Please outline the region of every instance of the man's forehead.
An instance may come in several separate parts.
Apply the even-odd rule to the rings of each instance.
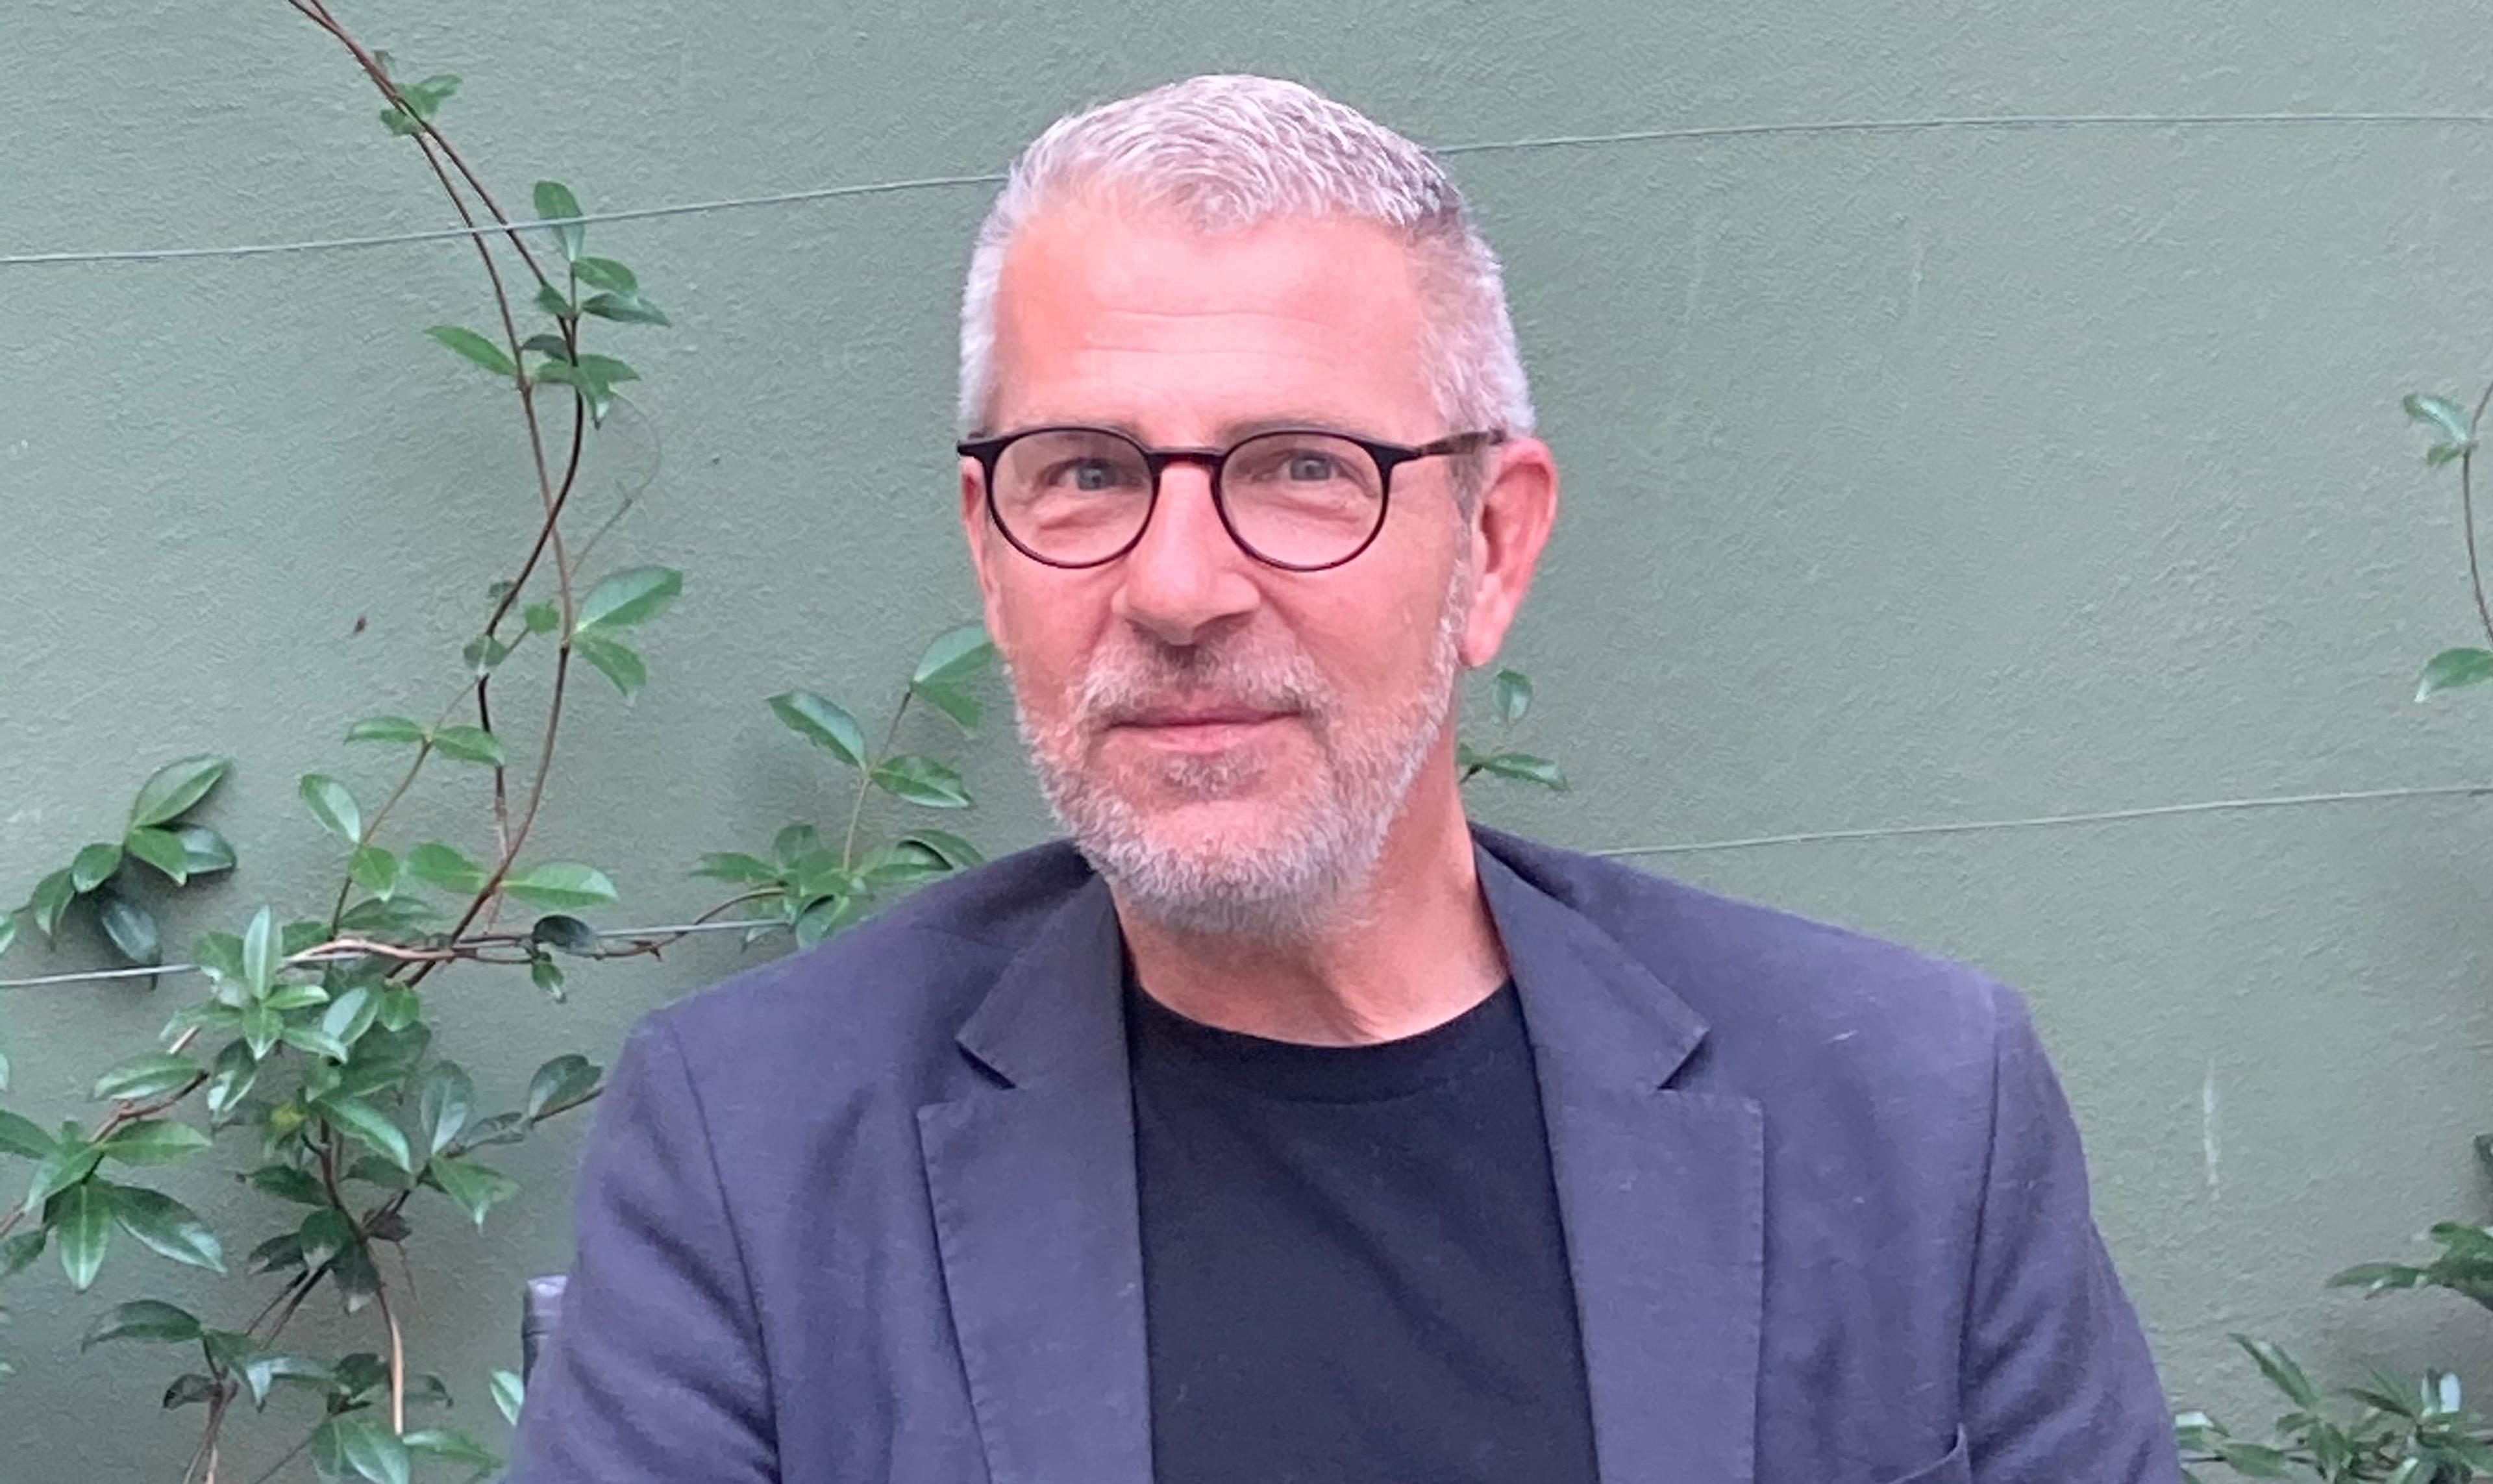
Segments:
[[[1190,381],[1216,401],[1260,389],[1266,397],[1300,397],[1310,409],[1353,400],[1427,396],[1419,369],[1425,326],[1416,265],[1406,243],[1386,227],[1342,217],[1287,217],[1238,231],[1207,232],[1138,206],[1080,200],[1040,213],[1017,234],[1005,254],[996,304],[999,408],[1080,387],[1090,396],[1138,379],[1164,393],[1171,377]],[[1258,416],[1280,417],[1290,408],[1257,407]]]

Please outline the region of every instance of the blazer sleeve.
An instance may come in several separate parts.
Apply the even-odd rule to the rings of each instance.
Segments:
[[[607,1086],[586,1151],[577,1205],[577,1254],[556,1324],[527,1390],[515,1446],[510,1484],[775,1484],[778,1475],[767,1373],[757,1316],[700,1103],[676,1037],[662,1018],[635,1029]]]
[[[1962,1408],[1974,1484],[2042,1484],[2084,1479],[2098,1484],[2174,1484],[2181,1477],[2170,1413],[2142,1328],[2093,1222],[2079,1132],[2020,995],[1999,989],[1996,1021],[1992,1138],[1976,1238],[1965,1350]]]

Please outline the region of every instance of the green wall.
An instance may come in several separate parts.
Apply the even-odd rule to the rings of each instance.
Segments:
[[[2411,705],[2417,663],[2468,632],[2450,482],[2425,474],[2393,399],[2480,373],[2493,303],[2483,131],[2455,124],[2178,124],[1786,133],[1479,150],[1457,163],[1500,247],[1567,492],[1561,526],[1513,653],[1541,682],[1537,733],[1578,784],[1566,799],[1484,796],[1483,813],[1565,843],[1610,847],[2486,780],[2480,704]],[[2480,106],[2481,67],[2432,14],[2321,3],[1529,5],[1421,0],[877,9],[446,1],[341,9],[410,66],[468,79],[444,121],[510,197],[556,172],[599,209],[992,171],[1051,116],[1086,101],[1195,70],[1296,74],[1438,145],[1758,124],[1946,116],[2451,110]],[[156,761],[213,749],[240,763],[212,812],[246,857],[191,926],[232,926],[261,900],[304,902],[338,866],[291,798],[296,775],[319,767],[376,792],[381,764],[335,741],[355,716],[430,705],[530,510],[505,404],[418,332],[484,312],[466,247],[437,243],[255,257],[0,267],[0,897],[104,831]],[[1650,864],[1974,960],[2030,992],[2090,1143],[2101,1218],[2178,1393],[2264,1415],[2223,1334],[2249,1327],[2303,1346],[2316,1366],[2486,1357],[2481,1318],[2453,1304],[2323,1296],[2319,1278],[2481,1202],[2467,1138],[2493,1122],[2484,884],[2493,875],[2481,806],[2446,796],[1687,852]],[[951,314],[982,186],[936,186],[597,227],[679,323],[630,337],[664,467],[608,556],[680,565],[688,595],[650,636],[651,690],[630,712],[595,689],[548,810],[553,848],[615,866],[636,922],[712,901],[681,866],[835,805],[828,778],[760,704],[794,684],[871,697],[973,600],[950,518]],[[338,50],[278,0],[13,0],[0,21],[0,253],[282,241],[423,229],[445,216]],[[175,1477],[197,1414],[158,1412],[159,1355],[73,1346],[101,1302],[201,1289],[140,1258],[73,1302],[53,1273],[13,1287],[0,1432],[10,1484]],[[413,1340],[489,1435],[481,1378],[511,1359],[520,1279],[563,1264],[574,1129],[512,1160],[532,1193],[484,1239],[436,1209]],[[737,964],[720,940],[581,977],[567,1007],[476,973],[437,980],[446,1049],[505,1096],[553,1050],[612,1047],[634,1015]],[[67,1115],[97,1067],[147,1043],[185,989],[0,991],[17,1109]],[[976,746],[982,839],[1021,844],[1044,825],[1006,732]],[[597,474],[610,490],[651,458],[648,429],[622,425]],[[466,830],[483,802],[472,783],[413,824]],[[0,972],[34,975],[93,961],[32,944]],[[217,1213],[241,1210],[203,1173],[177,1183]],[[327,1341],[369,1340],[370,1321],[329,1319]]]

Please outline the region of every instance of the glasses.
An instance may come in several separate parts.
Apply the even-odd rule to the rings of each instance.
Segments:
[[[1416,446],[1379,442],[1320,430],[1281,430],[1257,434],[1223,449],[1149,449],[1120,432],[1092,427],[1050,426],[957,444],[958,454],[977,460],[983,472],[988,514],[1006,541],[1035,561],[1065,569],[1103,565],[1129,552],[1140,542],[1156,504],[1162,474],[1171,463],[1191,463],[1206,468],[1216,508],[1229,536],[1252,558],[1290,572],[1315,572],[1340,566],[1364,552],[1383,528],[1394,471],[1418,460],[1465,453],[1505,441],[1503,431],[1470,431]]]

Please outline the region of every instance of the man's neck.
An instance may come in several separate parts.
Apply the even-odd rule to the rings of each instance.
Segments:
[[[1221,1028],[1307,1045],[1358,1045],[1399,1039],[1448,1022],[1488,997],[1508,976],[1504,954],[1480,892],[1471,839],[1451,767],[1430,767],[1420,777],[1367,885],[1326,927],[1303,938],[1280,942],[1174,933],[1120,905],[1120,919],[1136,974],[1153,997],[1188,1018]]]

